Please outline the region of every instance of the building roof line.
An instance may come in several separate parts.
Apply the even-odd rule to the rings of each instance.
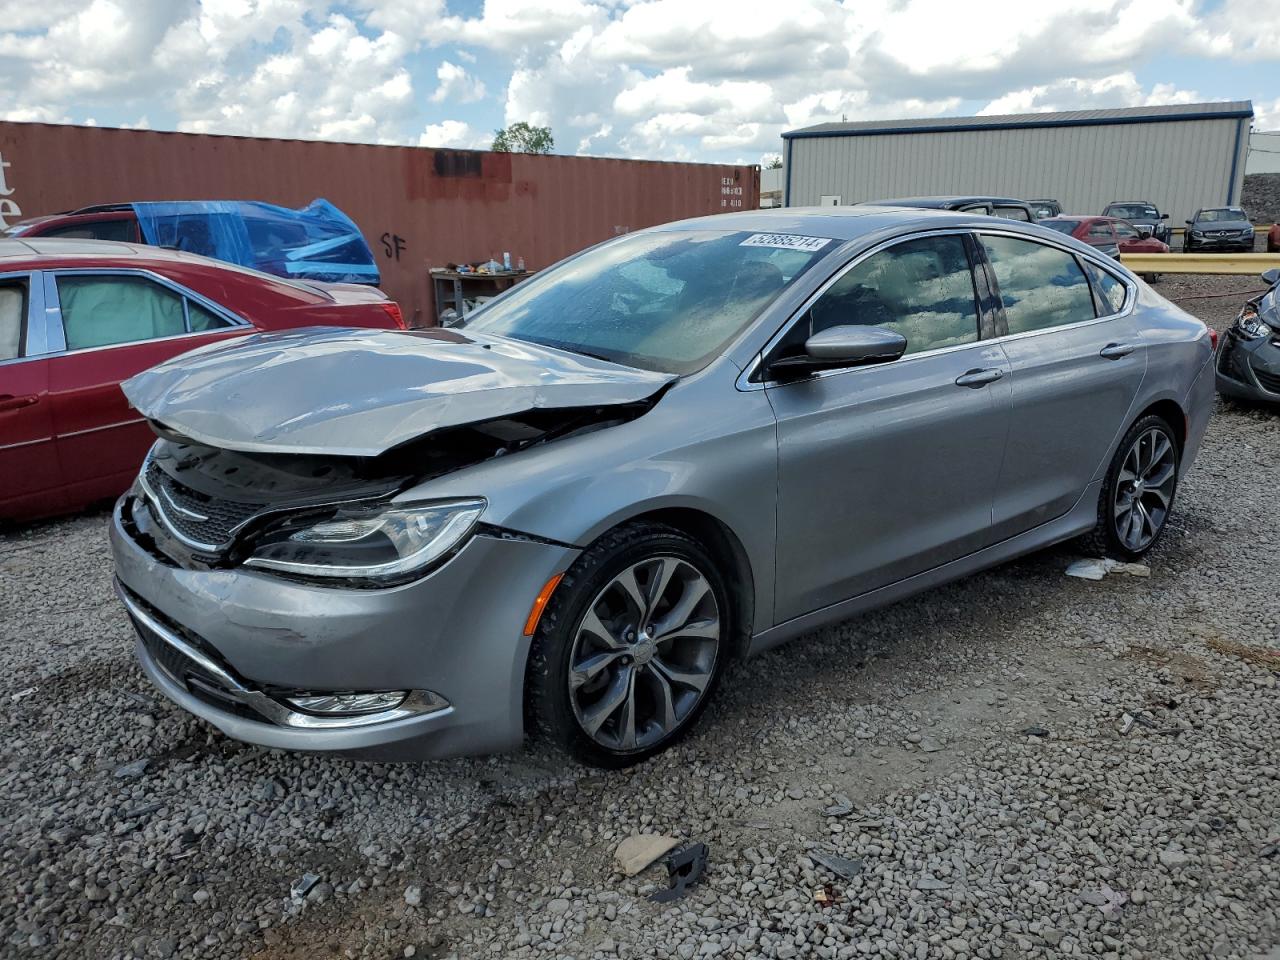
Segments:
[[[827,123],[782,133],[783,140],[831,137],[873,136],[930,133],[1116,125],[1251,118],[1255,115],[1250,100],[1228,102],[1031,114],[995,115],[984,117],[948,117],[914,120],[864,121],[849,123]]]

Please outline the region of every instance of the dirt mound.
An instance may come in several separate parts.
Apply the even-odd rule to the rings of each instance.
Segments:
[[[1259,224],[1280,222],[1280,172],[1245,175],[1244,182],[1242,204],[1249,215],[1256,218]]]

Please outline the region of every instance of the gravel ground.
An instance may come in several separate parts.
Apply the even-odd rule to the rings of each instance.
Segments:
[[[0,536],[0,669],[7,701],[0,748],[0,956],[77,958],[582,957],[1228,958],[1261,956],[1280,943],[1280,752],[1277,748],[1280,606],[1273,575],[1280,560],[1280,419],[1267,410],[1220,408],[1147,578],[1065,579],[1071,548],[1056,548],[815,634],[735,668],[697,734],[676,750],[628,773],[587,772],[535,747],[518,755],[395,767],[277,753],[232,743],[154,695],[132,660],[130,631],[111,594],[102,512]],[[647,899],[666,879],[660,866],[627,880],[612,865],[617,843],[641,830],[709,844],[711,864],[703,881],[675,905]],[[1233,317],[1240,298],[1205,296],[1249,287],[1246,277],[1167,279],[1158,288],[1221,328]],[[857,862],[845,879],[816,861],[824,852]]]

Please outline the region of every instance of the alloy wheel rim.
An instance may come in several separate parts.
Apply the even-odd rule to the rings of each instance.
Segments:
[[[1176,480],[1176,453],[1172,439],[1160,428],[1152,428],[1141,434],[1126,453],[1116,480],[1113,513],[1116,534],[1123,545],[1131,551],[1140,551],[1152,543],[1164,525],[1172,502]]]
[[[721,617],[715,593],[705,575],[686,559],[661,555],[631,565],[611,580],[594,598],[578,626],[569,658],[568,685],[574,714],[582,730],[595,742],[613,751],[631,752],[653,746],[678,729],[691,715],[707,691],[716,666],[721,638]]]

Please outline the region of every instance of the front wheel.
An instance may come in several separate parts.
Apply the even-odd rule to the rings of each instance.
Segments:
[[[1128,560],[1136,560],[1152,548],[1164,531],[1176,492],[1180,451],[1171,427],[1161,416],[1149,415],[1135,423],[1121,441],[1105,477],[1100,497],[1097,526],[1085,539],[1085,547],[1102,555],[1116,556]]]
[[[711,696],[727,658],[732,616],[725,582],[714,560],[698,542],[663,524],[636,523],[611,531],[586,550],[566,573],[541,618],[530,657],[528,680],[531,721],[561,748],[586,764],[615,769],[637,763],[672,745],[692,728]]]

